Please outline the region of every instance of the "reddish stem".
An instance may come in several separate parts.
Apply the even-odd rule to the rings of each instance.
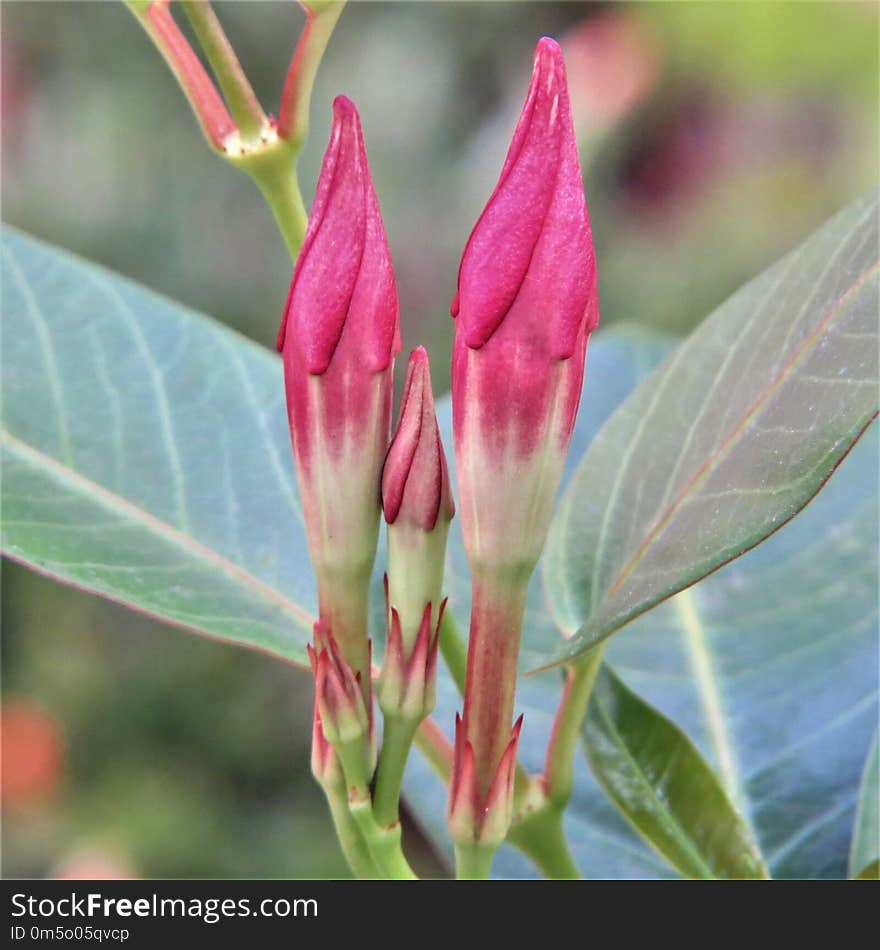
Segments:
[[[216,148],[221,149],[227,136],[236,131],[236,127],[221,97],[204,67],[175,22],[170,11],[168,0],[158,0],[148,8],[147,17],[152,28],[158,45],[178,79],[193,108],[206,135]]]
[[[311,89],[323,52],[344,5],[344,1],[323,5],[316,11],[300,0],[307,17],[307,22],[298,42],[286,77],[280,104],[277,129],[279,137],[297,147],[301,146],[305,139],[308,125],[308,107]]]
[[[526,596],[526,584],[500,582],[495,575],[475,575],[473,594],[463,717],[464,736],[473,748],[477,787],[481,800],[486,795],[511,736],[519,649]]]

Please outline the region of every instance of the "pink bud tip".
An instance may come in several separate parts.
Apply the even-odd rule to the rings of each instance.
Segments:
[[[467,348],[481,349],[496,335],[503,324],[511,324],[504,340],[512,348],[519,343],[555,360],[567,359],[577,351],[579,337],[592,331],[598,323],[593,246],[584,195],[562,53],[556,41],[546,37],[537,43],[532,77],[526,100],[495,190],[471,234],[461,262],[458,290],[452,309]]]
[[[353,103],[342,95],[334,101],[332,131],[319,179],[307,231],[297,262],[278,339],[279,351],[294,347],[307,374],[324,375],[333,360],[356,364],[372,374],[386,370],[399,349],[398,298],[387,241],[370,173],[359,116]]]
[[[399,421],[385,461],[382,480],[382,495],[385,519],[391,525],[399,518],[409,519],[427,532],[433,530],[441,513],[448,522],[455,512],[445,456],[436,419],[431,383],[428,354],[423,347],[417,347],[410,355]]]

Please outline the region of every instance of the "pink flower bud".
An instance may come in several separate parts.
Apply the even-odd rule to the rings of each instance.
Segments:
[[[444,452],[437,423],[432,392],[428,354],[423,347],[417,347],[410,356],[398,424],[387,455],[382,475],[382,496],[385,518],[389,525],[407,522],[424,531],[433,531],[440,517],[448,523],[455,511]]]
[[[419,642],[426,622],[431,633],[439,629],[446,546],[449,524],[455,511],[444,452],[436,419],[427,352],[421,346],[411,353],[398,424],[383,468],[382,495],[385,517],[388,524],[388,570],[386,585],[389,647],[397,634],[402,661],[409,661]],[[384,667],[379,701],[387,713],[400,712],[394,704],[404,695],[400,688],[392,688],[393,672]],[[429,696],[434,696],[432,681],[426,684]]]
[[[508,735],[514,707],[517,662],[528,583],[546,537],[581,394],[588,336],[598,323],[595,262],[561,50],[554,40],[543,38],[537,45],[530,88],[498,182],[465,247],[452,311],[455,321],[452,378],[454,439],[463,537],[474,580],[461,738],[461,788],[471,782],[481,800],[491,798],[511,748]],[[456,813],[455,798],[464,793],[453,791],[451,810]]]
[[[307,232],[294,272],[278,342],[283,354],[288,413],[310,553],[318,585],[320,616],[332,630],[344,656],[366,686],[369,681],[366,639],[367,595],[378,535],[381,471],[388,445],[393,381],[393,359],[399,350],[398,299],[387,242],[371,178],[358,114],[350,101],[340,96],[334,103],[333,127],[319,179]]]
[[[464,538],[472,565],[518,563],[531,570],[543,546],[580,397],[588,336],[598,323],[595,262],[561,51],[555,41],[545,37],[537,45],[531,85],[498,182],[465,247],[452,312],[456,322],[452,375],[454,435]]]

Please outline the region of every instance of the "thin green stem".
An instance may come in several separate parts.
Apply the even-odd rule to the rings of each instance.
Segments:
[[[427,718],[421,724],[415,735],[415,743],[433,769],[444,784],[448,785],[451,778],[453,751],[451,744],[433,719]]]
[[[409,752],[418,726],[418,722],[398,716],[386,714],[384,718],[384,726],[381,749],[377,768],[373,799],[373,811],[375,819],[380,826],[389,826],[399,821],[399,800],[404,771]]]
[[[401,841],[401,828],[398,821],[388,826],[381,826],[375,819],[370,798],[366,796],[349,799],[348,809],[350,813],[364,837],[371,857],[383,878],[398,880],[415,880],[417,877],[404,857]]]
[[[376,879],[381,877],[372,858],[365,838],[350,811],[344,786],[338,790],[322,784],[333,821],[337,837],[347,862],[355,876],[360,879]]]
[[[463,696],[466,678],[467,649],[464,641],[453,618],[450,610],[445,610],[442,618],[439,633],[439,650],[460,694]]]
[[[580,731],[598,671],[601,665],[604,647],[600,646],[590,651],[587,655],[566,668],[566,681],[556,714],[545,761],[544,782],[548,800],[561,811],[565,808],[571,795],[573,784],[574,761],[580,741]]]
[[[308,217],[300,190],[296,170],[297,153],[290,144],[274,137],[268,144],[262,144],[251,150],[244,149],[237,155],[230,153],[226,156],[230,163],[242,169],[254,180],[270,208],[290,254],[292,261],[296,261],[308,225]]]
[[[471,844],[460,844],[456,843],[455,851],[456,878],[460,880],[484,880],[489,878],[492,863],[496,849],[475,843]]]
[[[259,139],[266,126],[266,117],[231,45],[211,5],[209,0],[182,0],[182,6],[204,52],[243,140],[247,142]]]
[[[549,879],[580,879],[581,875],[568,847],[563,828],[563,809],[549,804],[546,807],[533,813],[511,827],[508,840],[526,854]]]

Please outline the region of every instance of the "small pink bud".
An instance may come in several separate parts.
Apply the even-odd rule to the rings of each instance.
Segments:
[[[447,820],[452,838],[458,844],[476,844],[492,848],[498,847],[505,839],[512,819],[517,747],[523,719],[519,717],[513,727],[509,740],[485,795],[481,794],[477,778],[473,747],[466,737],[462,720],[456,716],[454,760],[447,814]]]
[[[464,537],[472,563],[517,563],[533,566],[543,546],[580,397],[588,336],[598,323],[595,262],[561,50],[554,40],[544,37],[537,46],[531,83],[497,186],[473,230],[463,254],[453,311],[455,330],[452,381],[455,446]]]
[[[382,480],[382,496],[385,519],[389,525],[405,521],[425,531],[433,530],[440,516],[450,522],[455,512],[445,456],[437,423],[432,392],[428,354],[423,347],[417,347],[410,356],[398,424],[384,464]]]
[[[448,530],[455,509],[433,401],[428,355],[420,346],[410,356],[399,420],[383,469],[382,488],[383,507],[388,527],[388,571],[386,583],[388,646],[380,683],[379,700],[385,714],[422,719],[433,706],[437,638],[442,617],[442,591]]]
[[[388,445],[393,384],[393,360],[400,348],[397,294],[387,242],[371,178],[358,114],[352,102],[340,96],[334,103],[333,128],[321,171],[307,233],[294,272],[278,342],[283,354],[288,413],[310,553],[318,587],[320,616],[329,626],[347,660],[365,685],[371,675],[367,661],[366,622],[369,581],[378,538],[381,471]]]

